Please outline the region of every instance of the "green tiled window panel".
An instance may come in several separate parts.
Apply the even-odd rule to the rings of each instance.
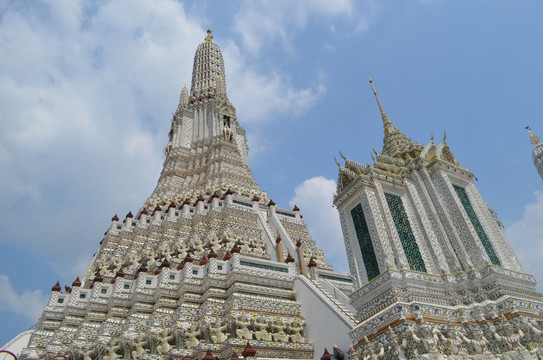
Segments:
[[[384,194],[393,218],[394,223],[411,270],[414,270],[423,272],[427,272],[425,265],[411,227],[401,198],[398,196],[390,194]]]
[[[256,263],[249,262],[245,261],[240,261],[240,265],[254,267],[259,268],[276,271],[280,272],[284,272],[288,273],[288,269],[283,268],[274,266],[272,265],[267,265]]]
[[[334,276],[323,274],[319,274],[319,277],[326,279],[330,279],[331,280],[344,282],[348,283],[352,283],[352,280],[350,279],[342,278]]]
[[[454,185],[453,186],[464,208],[482,243],[484,248],[492,263],[495,265],[502,266],[489,239],[482,226],[472,206],[467,193],[464,188]]]
[[[361,205],[359,204],[351,210],[351,214],[360,248],[366,271],[369,280],[371,280],[380,274],[379,269],[374,250],[370,235]]]

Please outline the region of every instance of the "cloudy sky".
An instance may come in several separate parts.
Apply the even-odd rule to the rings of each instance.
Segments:
[[[531,161],[532,147],[523,126],[531,124],[535,132],[543,135],[543,49],[542,1],[456,0],[362,0],[191,2],[168,0],[50,0],[20,1],[0,0],[0,248],[4,263],[0,270],[0,346],[35,323],[55,281],[68,285],[84,270],[115,213],[121,216],[138,210],[155,186],[163,161],[162,148],[166,145],[171,113],[175,110],[183,84],[190,86],[193,55],[209,26],[225,57],[228,92],[238,111],[238,119],[247,130],[255,179],[280,207],[300,206],[314,238],[338,271],[347,269],[336,211],[330,206],[338,170],[332,158],[339,151],[362,164],[371,161],[370,150],[381,148],[383,134],[380,117],[367,78],[372,77],[388,115],[400,130],[419,143],[426,144],[434,133],[438,141],[447,130],[447,142],[462,164],[477,174],[479,190],[504,223],[507,236],[526,269],[543,282],[543,183]]]

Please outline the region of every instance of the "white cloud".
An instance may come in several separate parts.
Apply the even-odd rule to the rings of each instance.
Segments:
[[[352,0],[328,1],[291,1],[245,2],[244,5],[236,15],[234,21],[234,29],[241,35],[243,44],[246,49],[253,53],[258,53],[263,44],[273,42],[276,38],[280,39],[282,43],[288,47],[290,46],[289,34],[290,28],[299,29],[305,27],[311,17],[318,17],[322,19],[331,19],[339,17],[344,18],[350,18],[353,14],[354,5]]]
[[[234,17],[234,31],[240,34],[244,48],[254,54],[258,54],[264,44],[273,44],[277,39],[288,50],[293,50],[290,39],[295,32],[306,27],[309,22],[313,20],[325,25],[332,32],[336,31],[335,22],[339,21],[350,24],[348,33],[358,32],[366,30],[380,8],[376,0],[368,0],[361,2],[350,0],[339,0],[335,1],[323,0],[302,0],[300,1],[266,1],[262,2],[246,1]]]
[[[291,113],[298,115],[314,105],[317,100],[326,92],[322,76],[317,77],[315,82],[304,88],[295,88],[291,83],[286,75],[276,71],[263,71],[250,64],[237,46],[232,42],[228,42],[223,51],[226,67],[229,96],[238,109],[238,116],[243,119],[243,124],[265,124],[276,119],[282,114]]]
[[[306,180],[296,187],[294,196],[289,202],[290,206],[298,206],[308,226],[313,239],[316,243],[317,247],[323,250],[329,264],[333,265],[336,271],[348,272],[348,267],[342,233],[337,210],[332,207],[333,199],[333,195],[336,190],[336,181],[321,176],[317,176]]]
[[[319,73],[314,81],[309,83],[306,87],[296,88],[289,80],[288,76],[278,71],[271,71],[267,69],[258,69],[257,63],[249,61],[234,42],[227,42],[222,50],[226,69],[227,89],[230,99],[236,105],[238,119],[242,120],[242,125],[247,128],[251,160],[270,147],[270,139],[263,135],[261,131],[262,127],[277,120],[282,116],[286,114],[300,115],[316,104],[326,92],[323,75]]]
[[[543,292],[543,262],[540,260],[543,259],[543,191],[535,191],[535,202],[527,205],[522,218],[512,224],[505,230],[505,234],[524,268],[527,272],[535,276],[538,281],[538,290]]]
[[[0,310],[5,311],[9,311],[23,316],[31,321],[36,321],[41,314],[42,310],[48,299],[41,290],[26,290],[19,294],[13,287],[8,276],[0,274],[0,287],[2,290],[2,296],[0,296]]]

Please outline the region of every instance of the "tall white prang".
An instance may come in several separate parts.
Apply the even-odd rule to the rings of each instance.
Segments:
[[[156,188],[140,209],[121,218],[115,215],[86,271],[69,286],[55,285],[35,329],[10,345],[10,349],[23,348],[21,355],[45,359],[59,355],[75,360],[156,359],[235,359],[239,356],[275,359],[318,359],[326,347],[336,343],[345,348],[350,344],[348,333],[355,326],[354,311],[347,296],[352,293],[354,280],[350,275],[335,272],[311,237],[298,207],[289,210],[278,207],[254,180],[249,162],[246,133],[238,120],[235,107],[228,98],[224,62],[220,49],[209,30],[204,40],[196,49],[190,92],[185,85],[181,92],[179,104],[172,116],[168,140],[164,149],[165,161]]]

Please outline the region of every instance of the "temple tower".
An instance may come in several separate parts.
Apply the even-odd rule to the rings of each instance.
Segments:
[[[280,209],[255,182],[249,163],[245,131],[238,121],[234,105],[228,99],[223,57],[209,30],[195,54],[191,88],[183,87],[179,104],[172,118],[163,169],[154,192],[137,212],[130,212],[122,219],[115,215],[85,273],[64,289],[57,283],[38,323],[22,353],[23,358],[35,350],[42,359],[61,354],[75,360],[113,360],[120,357],[128,359],[236,358],[236,354],[257,354],[259,358],[280,359],[318,359],[325,346],[335,343],[348,345],[348,332],[354,325],[354,315],[348,297],[353,288],[352,276],[335,272],[311,237],[298,208]]]
[[[413,141],[400,132],[387,116],[370,78],[371,85],[380,111],[384,129],[383,147],[380,153],[375,151],[371,156],[374,163],[364,165],[343,156],[344,165],[339,165],[338,186],[334,202],[339,212],[350,269],[356,280],[357,289],[351,295],[352,304],[356,311],[357,326],[349,333],[354,345],[362,357],[380,354],[387,358],[444,358],[448,356],[497,358],[506,355],[531,358],[533,352],[541,350],[541,341],[533,339],[540,334],[540,312],[543,308],[541,295],[536,292],[534,278],[525,272],[503,234],[500,224],[481,197],[473,181],[474,174],[460,163],[446,143],[446,135],[437,147],[432,139],[424,146]],[[478,353],[472,345],[480,341],[483,333],[489,348]],[[509,346],[513,338],[518,342]]]
[[[198,46],[194,59],[192,82],[190,94],[185,85],[181,93],[179,104],[172,118],[169,141],[164,151],[166,158],[156,189],[145,204],[150,207],[168,205],[173,202],[177,204],[188,198],[206,194],[210,195],[218,191],[232,190],[250,197],[256,196],[264,200],[270,200],[255,182],[249,165],[247,141],[244,128],[238,122],[235,108],[228,98],[226,87],[226,78],[223,58],[219,46],[214,42],[210,32],[202,43]]]

